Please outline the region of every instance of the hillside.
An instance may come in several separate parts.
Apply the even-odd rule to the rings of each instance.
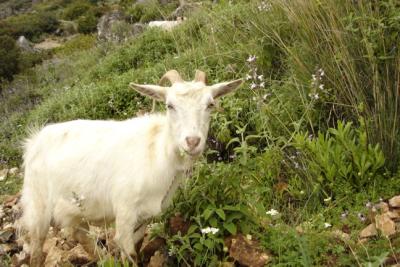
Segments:
[[[222,99],[212,117],[206,153],[196,165],[191,176],[176,194],[173,205],[154,221],[147,237],[154,237],[155,249],[142,253],[142,263],[145,267],[151,257],[161,259],[165,266],[318,266],[394,266],[400,263],[400,204],[395,196],[400,194],[400,133],[399,129],[400,87],[400,6],[395,0],[367,1],[328,0],[214,1],[83,1],[73,0],[23,1],[0,1],[0,10],[12,10],[0,13],[0,169],[22,168],[22,142],[32,127],[77,119],[105,119],[124,120],[151,111],[153,102],[128,87],[129,82],[156,84],[167,70],[177,69],[186,80],[192,80],[196,69],[206,72],[209,84],[241,78],[246,81],[235,94]],[[8,238],[0,234],[1,260],[5,266],[25,262],[21,245],[16,243],[13,223],[18,212],[18,197],[11,197],[21,190],[22,174],[14,169],[5,174],[0,183],[3,215],[1,225]],[[98,244],[104,244],[100,259],[72,262],[73,266],[123,266],[118,254],[108,241],[112,231],[92,234]],[[179,20],[178,25],[171,30],[147,26],[153,20]],[[67,238],[54,234],[52,238],[60,256]],[[165,106],[159,102],[155,111],[164,112]],[[61,261],[72,263],[71,259],[63,254]],[[23,35],[28,42],[16,42]]]

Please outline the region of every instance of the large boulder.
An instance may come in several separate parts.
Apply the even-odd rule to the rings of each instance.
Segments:
[[[118,10],[114,10],[102,16],[99,21],[97,25],[97,30],[98,38],[101,40],[106,40],[110,41],[114,39],[115,39],[115,33],[113,32],[113,28],[114,28],[119,24],[123,24],[124,20],[124,16],[122,12]]]
[[[16,43],[19,48],[25,52],[34,52],[34,50],[33,46],[30,41],[23,36],[20,36],[17,41]]]

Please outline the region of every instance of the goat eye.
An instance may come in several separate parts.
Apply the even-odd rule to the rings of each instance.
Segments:
[[[207,107],[207,109],[211,109],[215,107],[215,104],[213,103],[209,103]]]
[[[167,104],[167,109],[171,110],[175,110],[175,107],[171,104]]]

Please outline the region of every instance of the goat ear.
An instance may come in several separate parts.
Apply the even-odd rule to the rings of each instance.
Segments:
[[[165,101],[165,97],[167,88],[165,87],[160,86],[156,85],[144,85],[132,83],[129,84],[130,87],[138,92],[143,95],[148,96],[156,100],[161,101]]]
[[[241,79],[237,79],[239,80],[236,80],[228,82],[224,82],[220,83],[210,86],[213,98],[217,98],[225,95],[233,91],[242,84],[243,80]]]

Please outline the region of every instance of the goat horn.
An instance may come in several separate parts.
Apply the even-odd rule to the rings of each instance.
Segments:
[[[173,84],[177,82],[183,82],[183,80],[179,73],[175,70],[170,70],[164,74],[160,80],[159,84],[162,84],[167,80],[171,82],[171,84]]]
[[[197,82],[201,82],[205,84],[206,84],[206,73],[202,71],[198,70],[196,70],[195,77],[195,81]]]

